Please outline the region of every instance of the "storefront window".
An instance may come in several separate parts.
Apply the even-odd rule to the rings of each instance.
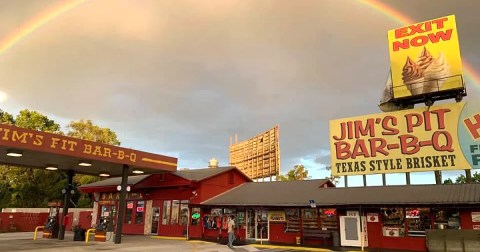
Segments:
[[[180,206],[179,202],[181,202],[178,200],[173,200],[172,203],[172,213],[170,225],[178,224],[179,218],[179,210]]]
[[[127,201],[126,207],[125,218],[125,223],[127,224],[131,224],[132,222],[132,218],[134,205],[134,201]]]
[[[313,209],[302,209],[302,228],[311,228],[318,229],[318,222],[317,209],[315,208]]]
[[[430,210],[429,208],[406,208],[406,215],[408,232],[408,236],[425,236],[425,230],[427,229],[431,229],[431,225]]]
[[[286,228],[285,232],[299,232],[299,210],[295,208],[296,209],[285,209],[286,217]]]
[[[404,213],[403,208],[382,208],[381,210],[383,218],[383,235],[387,237],[404,237],[405,235],[404,220]]]
[[[162,225],[167,225],[169,224],[170,216],[171,206],[171,202],[170,200],[166,200],[165,202],[164,200],[163,208]]]
[[[459,212],[456,210],[447,210],[449,209],[444,210],[438,209],[440,210],[436,210],[435,217],[435,224],[434,228],[437,229],[460,229],[460,223]]]
[[[187,225],[188,219],[188,201],[184,200],[182,202],[181,200],[180,211],[180,224],[183,225]]]
[[[336,209],[332,209],[331,208],[327,209],[320,209],[320,228],[323,230],[334,230],[338,229],[338,220],[337,213]]]
[[[138,201],[137,204],[135,218],[135,224],[143,224],[144,211],[145,209],[144,205],[144,201]]]
[[[192,218],[191,225],[199,225],[200,221],[200,208],[192,208]]]

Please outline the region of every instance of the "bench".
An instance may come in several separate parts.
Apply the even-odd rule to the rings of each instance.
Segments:
[[[315,229],[304,229],[303,228],[302,233],[303,244],[305,244],[305,240],[314,239],[322,239],[323,241],[323,245],[325,245],[327,239],[331,239],[332,238],[332,234],[331,231],[327,230]]]

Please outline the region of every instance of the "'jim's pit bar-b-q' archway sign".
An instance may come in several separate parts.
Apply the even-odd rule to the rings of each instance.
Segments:
[[[330,121],[330,132],[332,175],[336,176],[387,173],[431,171],[436,170],[459,170],[480,168],[480,105],[461,102],[436,106],[407,110],[369,115]]]
[[[136,167],[159,169],[167,171],[176,171],[177,162],[176,158],[125,148],[65,136],[44,132],[26,129],[6,124],[0,124],[0,146],[4,146],[8,148],[12,148],[42,152],[75,157],[87,160],[95,160],[113,163],[130,165]]]

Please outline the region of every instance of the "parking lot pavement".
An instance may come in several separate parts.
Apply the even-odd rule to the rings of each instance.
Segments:
[[[103,242],[93,242],[86,243],[83,241],[73,241],[73,233],[66,233],[65,240],[51,239],[46,239],[40,238],[34,241],[32,232],[24,232],[20,233],[0,233],[0,251],[33,251],[44,252],[63,251],[67,252],[96,251],[118,251],[147,252],[170,251],[174,252],[183,251],[206,252],[243,252],[260,251],[250,245],[242,246],[237,246],[232,250],[225,245],[216,243],[199,241],[188,241],[176,239],[155,239],[149,236],[133,235],[122,236],[122,244],[115,244],[111,241]]]

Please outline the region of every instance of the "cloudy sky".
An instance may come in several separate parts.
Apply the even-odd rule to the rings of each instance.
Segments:
[[[41,112],[64,126],[71,120],[90,119],[98,125],[114,130],[125,147],[178,157],[180,168],[206,167],[210,158],[216,157],[222,165],[228,165],[228,149],[230,136],[237,133],[241,141],[279,124],[280,128],[281,172],[285,173],[296,164],[305,164],[313,178],[322,178],[329,175],[324,166],[330,163],[328,121],[333,119],[381,112],[377,107],[389,69],[387,31],[404,25],[361,1],[349,0],[127,0],[88,0],[53,19],[0,53],[0,109],[13,114],[24,108]],[[478,34],[480,1],[422,0],[381,0],[385,4],[419,22],[452,14],[456,15],[463,61],[469,62],[476,72],[480,72],[480,38]],[[0,45],[19,30],[21,26],[61,2],[52,0],[0,0]],[[467,78],[467,100],[474,100],[480,97],[479,84]],[[434,181],[433,172],[413,174],[413,183],[430,183]],[[403,175],[387,175],[388,184],[404,183]],[[368,177],[368,184],[381,184],[380,174]],[[353,177],[349,185],[361,185],[361,177]],[[456,176],[455,172],[444,176]]]

